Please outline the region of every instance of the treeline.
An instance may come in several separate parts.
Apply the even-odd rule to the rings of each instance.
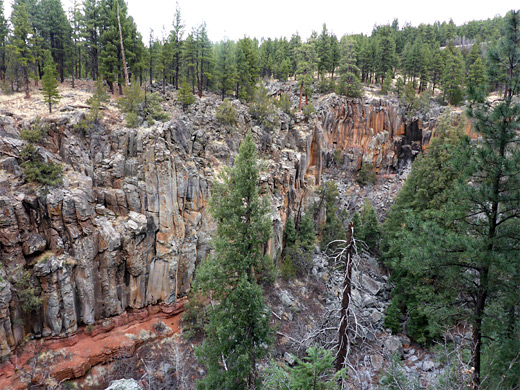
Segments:
[[[186,80],[194,93],[201,95],[205,90],[246,99],[252,98],[258,77],[274,78],[280,80],[295,79],[299,81],[301,100],[317,88],[321,92],[333,91],[355,97],[361,95],[361,84],[380,84],[387,90],[389,81],[399,76],[396,82],[398,93],[408,82],[418,92],[440,89],[445,103],[460,104],[464,99],[466,90],[482,85],[486,65],[482,58],[488,44],[500,37],[501,16],[483,21],[473,21],[458,27],[451,21],[414,27],[408,24],[401,27],[396,19],[392,24],[375,27],[371,35],[345,35],[339,38],[323,26],[320,33],[314,32],[306,41],[296,33],[291,38],[261,39],[245,37],[237,41],[211,42],[205,23],[187,32],[179,7],[172,17],[171,32],[159,40],[152,30],[145,43],[123,0],[92,0],[76,1],[67,14],[59,0],[15,0],[10,20],[5,19],[3,1],[0,0],[0,78],[14,91],[25,85],[28,94],[30,79],[41,80],[46,49],[50,51],[58,69],[60,79],[95,79],[102,77],[113,91],[117,83],[120,93],[125,82],[123,56],[130,79],[138,80],[140,84],[152,81],[174,85],[178,90],[180,81]]]

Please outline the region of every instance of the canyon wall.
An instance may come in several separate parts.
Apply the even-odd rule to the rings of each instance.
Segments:
[[[13,113],[3,111],[0,121],[0,356],[8,355],[28,334],[38,337],[71,335],[83,324],[91,324],[129,309],[137,309],[160,303],[173,303],[188,292],[196,267],[211,251],[211,237],[215,228],[211,221],[208,203],[211,193],[211,184],[223,167],[231,164],[245,133],[251,129],[257,143],[263,171],[261,177],[262,192],[271,198],[273,234],[266,250],[275,258],[282,250],[283,227],[288,214],[297,215],[308,207],[324,170],[333,163],[336,154],[344,156],[344,169],[354,173],[363,162],[370,162],[379,170],[396,170],[405,165],[428,141],[432,129],[421,120],[405,121],[398,105],[377,99],[368,101],[342,98],[330,95],[317,102],[317,113],[310,118],[279,113],[281,125],[273,131],[266,131],[253,122],[246,107],[237,101],[232,102],[237,110],[237,126],[218,125],[215,112],[220,102],[215,96],[198,99],[187,114],[171,106],[171,119],[166,122],[136,129],[125,128],[116,110],[107,110],[105,121],[82,132],[77,125],[85,115],[79,108],[56,113],[43,120],[50,125],[45,142],[37,148],[42,157],[63,164],[64,184],[56,188],[46,188],[25,182],[20,165],[20,153],[24,145],[20,138],[20,130],[29,124]]]

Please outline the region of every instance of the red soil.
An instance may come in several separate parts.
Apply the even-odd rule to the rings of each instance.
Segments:
[[[74,334],[64,338],[50,338],[43,340],[33,340],[29,341],[10,356],[8,360],[0,365],[0,389],[11,390],[28,388],[28,382],[43,384],[50,380],[58,383],[70,379],[80,378],[92,367],[112,361],[117,356],[131,356],[139,346],[145,342],[171,336],[179,331],[179,322],[186,301],[182,300],[172,305],[152,306],[139,310],[128,311],[119,316],[104,320],[91,327],[83,327]],[[163,322],[167,327],[157,326],[158,322]],[[35,364],[35,357],[38,357]]]

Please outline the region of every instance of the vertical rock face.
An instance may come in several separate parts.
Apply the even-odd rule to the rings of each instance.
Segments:
[[[122,313],[126,309],[173,301],[188,292],[197,264],[210,253],[213,228],[208,208],[212,183],[224,166],[231,164],[246,130],[252,128],[264,167],[261,179],[262,192],[271,198],[273,233],[267,249],[273,257],[281,252],[284,223],[288,214],[296,215],[306,208],[316,186],[320,185],[321,173],[334,151],[338,150],[346,156],[354,170],[362,161],[369,161],[379,168],[397,166],[406,148],[412,150],[416,142],[422,142],[422,130],[419,122],[410,126],[401,121],[398,108],[387,103],[359,101],[330,97],[320,102],[317,119],[309,122],[280,113],[280,127],[270,133],[252,124],[247,108],[236,101],[238,128],[227,129],[217,124],[215,114],[219,101],[214,98],[199,99],[188,115],[173,111],[171,121],[148,128],[131,129],[96,125],[82,137],[73,127],[81,118],[81,112],[49,118],[50,132],[41,154],[62,163],[64,170],[64,184],[59,188],[43,190],[24,182],[18,158],[23,145],[15,121],[0,121],[0,355],[7,355],[28,332],[43,337],[72,334],[81,325]],[[36,294],[41,297],[41,305],[29,305]]]
[[[370,163],[378,170],[389,168],[396,170],[400,169],[411,161],[416,154],[421,151],[424,145],[428,144],[433,127],[436,123],[436,118],[424,121],[418,118],[406,120],[402,109],[396,103],[381,99],[348,99],[329,95],[320,102],[320,117],[323,128],[324,149],[344,155],[351,170],[358,170],[363,163]]]

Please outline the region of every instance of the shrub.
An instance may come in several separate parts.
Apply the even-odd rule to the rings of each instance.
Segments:
[[[153,93],[147,94],[142,91],[138,83],[134,83],[124,89],[124,96],[119,99],[118,103],[120,110],[126,113],[127,126],[132,127],[137,127],[139,124],[138,117],[140,117],[147,121],[150,126],[157,120],[160,121],[164,121],[168,119],[168,115],[162,109],[160,105],[159,97]]]
[[[279,100],[274,101],[276,106],[284,112],[289,115],[292,116],[294,115],[294,111],[292,108],[292,103],[288,95],[284,93],[283,92],[280,96]]]
[[[31,275],[29,271],[19,268],[14,272],[14,276],[10,278],[10,282],[16,290],[19,301],[21,310],[27,314],[39,310],[42,304],[41,291],[40,287],[34,284],[31,279]]]
[[[22,130],[20,136],[22,140],[27,141],[27,145],[21,151],[22,166],[26,180],[46,185],[56,186],[62,183],[62,166],[51,161],[43,161],[34,144],[41,142],[48,131],[48,125],[42,123],[40,118],[37,118],[31,127],[31,128]]]
[[[232,125],[236,124],[236,110],[228,99],[225,99],[222,103],[218,108],[216,114],[217,119],[220,123],[228,125]]]
[[[183,81],[179,90],[177,94],[177,99],[181,104],[184,111],[188,108],[188,106],[194,103],[195,102],[195,98],[189,85],[186,81]]]
[[[254,93],[253,100],[250,105],[250,112],[251,116],[259,122],[259,124],[268,130],[272,130],[279,125],[279,120],[277,112],[274,104],[272,99],[268,95],[267,90],[262,82],[260,85]]]
[[[308,104],[304,106],[303,105],[302,111],[305,117],[308,118],[313,114],[316,112],[313,105],[312,104]]]
[[[375,184],[377,180],[377,176],[375,172],[372,164],[368,163],[363,163],[358,175],[356,182],[362,186],[364,186],[370,183],[371,184]]]

